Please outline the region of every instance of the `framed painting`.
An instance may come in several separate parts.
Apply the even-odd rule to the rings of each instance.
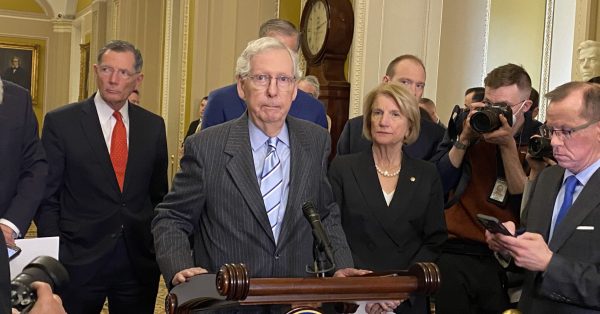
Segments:
[[[33,103],[35,104],[37,100],[37,96],[38,88],[37,84],[38,78],[39,46],[32,44],[21,44],[0,42],[0,76],[2,79],[7,80],[22,86],[30,91]]]

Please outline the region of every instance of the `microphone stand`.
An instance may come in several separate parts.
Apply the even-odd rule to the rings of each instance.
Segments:
[[[335,269],[335,265],[334,261],[330,261],[325,253],[324,249],[322,247],[322,243],[315,238],[313,245],[313,257],[314,255],[313,268],[308,265],[306,267],[306,272],[314,274],[318,277],[326,277],[327,273],[332,271]],[[328,267],[328,265],[329,264],[332,266]]]

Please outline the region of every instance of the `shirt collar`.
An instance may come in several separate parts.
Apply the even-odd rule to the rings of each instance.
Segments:
[[[567,177],[574,175],[575,175],[579,182],[582,186],[585,186],[591,177],[600,167],[600,159],[597,161],[578,173],[579,174],[574,174],[574,173],[567,169],[565,169],[565,173],[563,179],[563,185]]]
[[[99,91],[97,91],[94,100],[95,105],[99,118],[100,122],[103,123],[109,120],[113,116],[114,111],[104,100],[100,95]],[[121,113],[124,123],[127,123],[129,118],[128,113],[129,104],[127,100],[126,104],[118,111]]]
[[[264,132],[255,125],[250,117],[248,117],[248,122],[250,142],[253,151],[255,152],[261,148],[269,138]],[[287,126],[287,123],[284,123],[282,128],[277,136],[278,140],[280,141],[288,147],[289,147],[289,134]]]

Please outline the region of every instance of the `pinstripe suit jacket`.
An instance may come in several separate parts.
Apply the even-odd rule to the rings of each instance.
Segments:
[[[157,215],[152,224],[158,263],[168,283],[177,272],[198,265],[214,273],[225,263],[246,263],[251,277],[306,277],[305,266],[313,261],[313,239],[310,225],[303,216],[301,208],[303,203],[310,200],[315,203],[332,242],[337,268],[353,267],[352,258],[340,222],[339,209],[333,199],[331,188],[326,177],[330,140],[326,131],[318,125],[288,116],[286,120],[290,136],[291,153],[289,197],[278,243],[275,244],[254,169],[248,129],[248,115],[244,114],[240,118],[205,130],[187,139],[185,146],[185,154],[181,161],[181,170],[175,177],[171,191],[157,207]],[[195,264],[190,251],[189,238],[196,229],[197,235],[194,245],[196,260]]]

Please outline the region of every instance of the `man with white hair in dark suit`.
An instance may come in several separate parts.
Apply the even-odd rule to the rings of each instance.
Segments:
[[[365,273],[353,269],[352,257],[340,224],[339,209],[333,199],[331,188],[326,178],[327,160],[329,155],[330,141],[327,131],[318,125],[289,116],[288,112],[297,92],[296,78],[298,74],[296,55],[275,38],[263,37],[250,43],[238,59],[236,70],[238,95],[248,104],[247,111],[237,119],[205,130],[185,141],[185,154],[181,161],[181,171],[175,177],[171,191],[158,206],[152,229],[155,239],[157,259],[165,280],[172,285],[180,284],[192,276],[206,272],[216,272],[224,263],[243,262],[248,266],[250,277],[306,277],[305,265],[313,263],[313,239],[309,222],[303,217],[302,206],[307,201],[314,202],[332,243],[337,275],[351,275]],[[190,252],[189,237],[195,229],[200,231],[199,243],[195,243],[196,264]]]

